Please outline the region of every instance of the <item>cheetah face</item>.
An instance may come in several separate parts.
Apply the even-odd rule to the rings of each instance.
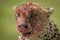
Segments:
[[[27,37],[32,36],[32,35],[37,33],[41,31],[43,27],[44,26],[48,23],[48,19],[50,15],[53,11],[53,8],[43,9],[45,8],[41,7],[42,6],[36,3],[32,3],[30,2],[25,4],[24,4],[20,6],[16,7],[15,11],[16,23],[18,30],[18,31],[22,33],[22,35]]]

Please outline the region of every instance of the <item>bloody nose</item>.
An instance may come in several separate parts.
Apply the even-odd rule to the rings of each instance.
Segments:
[[[24,26],[22,27],[28,28],[28,25],[18,25],[18,27]]]
[[[27,30],[28,26],[26,25],[18,25],[18,31],[24,33],[25,33],[29,30]]]

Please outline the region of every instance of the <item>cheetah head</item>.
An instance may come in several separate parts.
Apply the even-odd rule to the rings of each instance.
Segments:
[[[48,19],[53,11],[54,9],[53,8],[49,8],[45,9],[40,5],[37,3],[30,2],[23,4],[17,7],[16,6],[14,10],[15,10],[16,23],[16,27],[17,26],[19,32],[22,33],[23,36],[28,37],[29,37],[39,32],[42,32],[40,31],[44,29],[41,29],[48,23]]]

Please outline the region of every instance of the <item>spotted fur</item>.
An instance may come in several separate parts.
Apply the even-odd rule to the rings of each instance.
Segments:
[[[50,16],[54,10],[53,8],[49,8],[45,9],[40,5],[37,3],[28,2],[28,3],[22,5],[17,7],[16,8],[15,10],[16,22],[19,33],[20,33],[19,38],[18,40],[60,40],[60,34],[58,29],[56,25],[53,21],[50,20]],[[22,26],[21,27],[21,25],[22,25]]]

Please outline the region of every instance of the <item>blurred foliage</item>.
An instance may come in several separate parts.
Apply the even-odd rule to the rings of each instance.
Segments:
[[[16,20],[15,19],[13,7],[14,6],[16,5],[17,6],[23,3],[30,2],[36,2],[40,4],[45,8],[52,7],[56,8],[55,9],[54,13],[51,15],[51,17],[55,22],[57,25],[60,31],[60,26],[59,28],[60,24],[60,0],[0,0],[0,40],[17,40],[18,38],[18,32],[16,26],[16,21],[15,23]]]

